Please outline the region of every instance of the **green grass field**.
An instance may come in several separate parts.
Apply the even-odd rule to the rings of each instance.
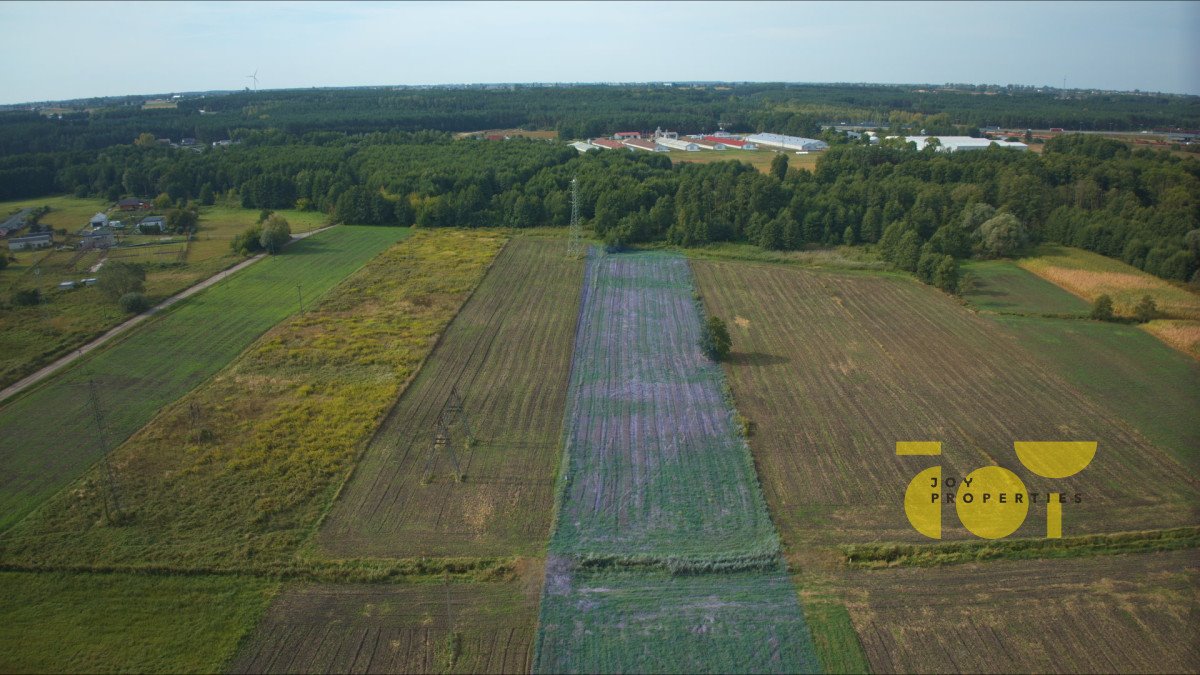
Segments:
[[[102,451],[88,397],[88,380],[94,380],[104,420],[106,443],[113,448],[148,422],[155,413],[219,370],[263,332],[298,309],[297,284],[310,303],[376,254],[405,235],[407,231],[392,228],[344,227],[300,241],[282,255],[262,261],[158,316],[115,342],[91,354],[48,381],[8,402],[0,413],[0,528],[10,527],[43,500],[81,474],[101,456]]]
[[[982,310],[1000,313],[1016,313],[1023,314],[1085,316],[1090,312],[1090,305],[1083,300],[1064,291],[1052,283],[1030,273],[1007,260],[973,261],[964,262],[961,266],[961,273],[970,273],[975,279],[974,288],[964,294],[970,304]]]
[[[0,305],[6,304],[17,289],[39,288],[44,302],[33,307],[9,306],[0,311],[0,387],[7,386],[125,320],[129,316],[95,288],[80,288],[69,291],[58,290],[57,283],[97,276],[89,270],[104,259],[146,265],[146,295],[153,304],[172,295],[243,260],[230,249],[230,239],[257,221],[260,211],[216,205],[201,208],[197,232],[189,244],[183,235],[139,235],[126,228],[119,245],[108,253],[47,250],[13,253],[14,261],[0,273]],[[39,222],[69,232],[65,239],[58,234],[55,241],[73,247],[78,241],[76,234],[96,212],[109,210],[111,204],[101,200],[63,196],[0,203],[0,218],[25,207],[51,206]],[[281,210],[297,234],[324,226],[327,216],[321,213]],[[110,217],[123,220],[129,226],[149,212],[124,213],[110,209]]]
[[[81,672],[131,672],[191,673],[220,671],[233,655],[243,635],[251,630],[279,585],[275,582],[238,577],[164,576],[96,573],[40,573],[0,572],[0,671],[8,673]]]
[[[742,672],[769,673],[819,672],[820,668],[813,643],[790,579],[782,570],[674,576],[662,572],[636,571],[585,572],[571,569],[565,561],[552,558],[547,570],[546,584],[541,604],[538,639],[533,673],[651,672],[660,673]]]
[[[311,537],[354,462],[505,241],[494,231],[439,230],[418,232],[374,259],[320,300],[263,335],[226,368],[166,408],[111,457],[128,517],[120,526],[106,525],[100,516],[104,495],[101,471],[94,468],[0,538],[0,560],[28,566],[80,565],[134,569],[218,570],[293,575],[337,565],[296,554]],[[311,240],[366,238],[381,247],[404,234],[392,228],[338,228]],[[366,564],[321,579],[363,579]],[[323,272],[315,250],[303,267],[309,279]],[[190,336],[212,336],[191,322]],[[470,571],[468,562],[451,571]],[[289,276],[288,294],[296,292]]]

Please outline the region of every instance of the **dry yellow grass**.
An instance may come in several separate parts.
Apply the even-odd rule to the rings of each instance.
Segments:
[[[1155,320],[1143,325],[1143,328],[1169,345],[1200,360],[1200,321],[1178,320]]]
[[[1035,256],[1018,261],[1019,266],[1090,302],[1105,293],[1113,299],[1115,311],[1120,315],[1131,316],[1137,303],[1147,294],[1154,298],[1158,308],[1166,317],[1180,319],[1200,319],[1200,296],[1117,260],[1079,249],[1057,246],[1041,246]]]

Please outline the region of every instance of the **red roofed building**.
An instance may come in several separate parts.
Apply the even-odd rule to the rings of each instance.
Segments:
[[[703,140],[713,143],[719,143],[731,148],[745,149],[750,150],[757,149],[757,145],[741,140],[729,137],[705,136]]]
[[[589,141],[594,145],[609,149],[628,149],[623,143],[609,139],[594,139]]]
[[[640,132],[629,131],[625,132],[618,132],[614,135],[614,139],[621,140],[639,139],[643,136]]]

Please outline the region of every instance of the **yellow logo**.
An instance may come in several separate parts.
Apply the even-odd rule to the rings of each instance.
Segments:
[[[922,470],[910,481],[905,494],[905,512],[909,521],[918,532],[931,539],[942,539],[942,507],[953,502],[960,521],[967,530],[981,538],[998,539],[1011,535],[1025,523],[1031,503],[1036,503],[1039,495],[1029,493],[1023,481],[1012,471],[996,465],[976,469],[960,480],[949,478],[943,479],[941,465]],[[1092,461],[1097,450],[1097,442],[1038,442],[1014,442],[1015,453],[1023,465],[1034,474],[1051,479],[1065,478],[1080,472]],[[1047,538],[1060,538],[1062,531],[1062,506],[1066,501],[1066,495],[1052,492],[1046,495]],[[941,454],[941,443],[936,441],[906,441],[895,443],[898,456],[937,456]]]

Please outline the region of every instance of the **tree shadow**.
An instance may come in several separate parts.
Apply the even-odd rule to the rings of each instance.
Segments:
[[[728,362],[733,365],[758,366],[778,365],[788,363],[792,360],[785,357],[759,352],[732,352],[728,358]]]

